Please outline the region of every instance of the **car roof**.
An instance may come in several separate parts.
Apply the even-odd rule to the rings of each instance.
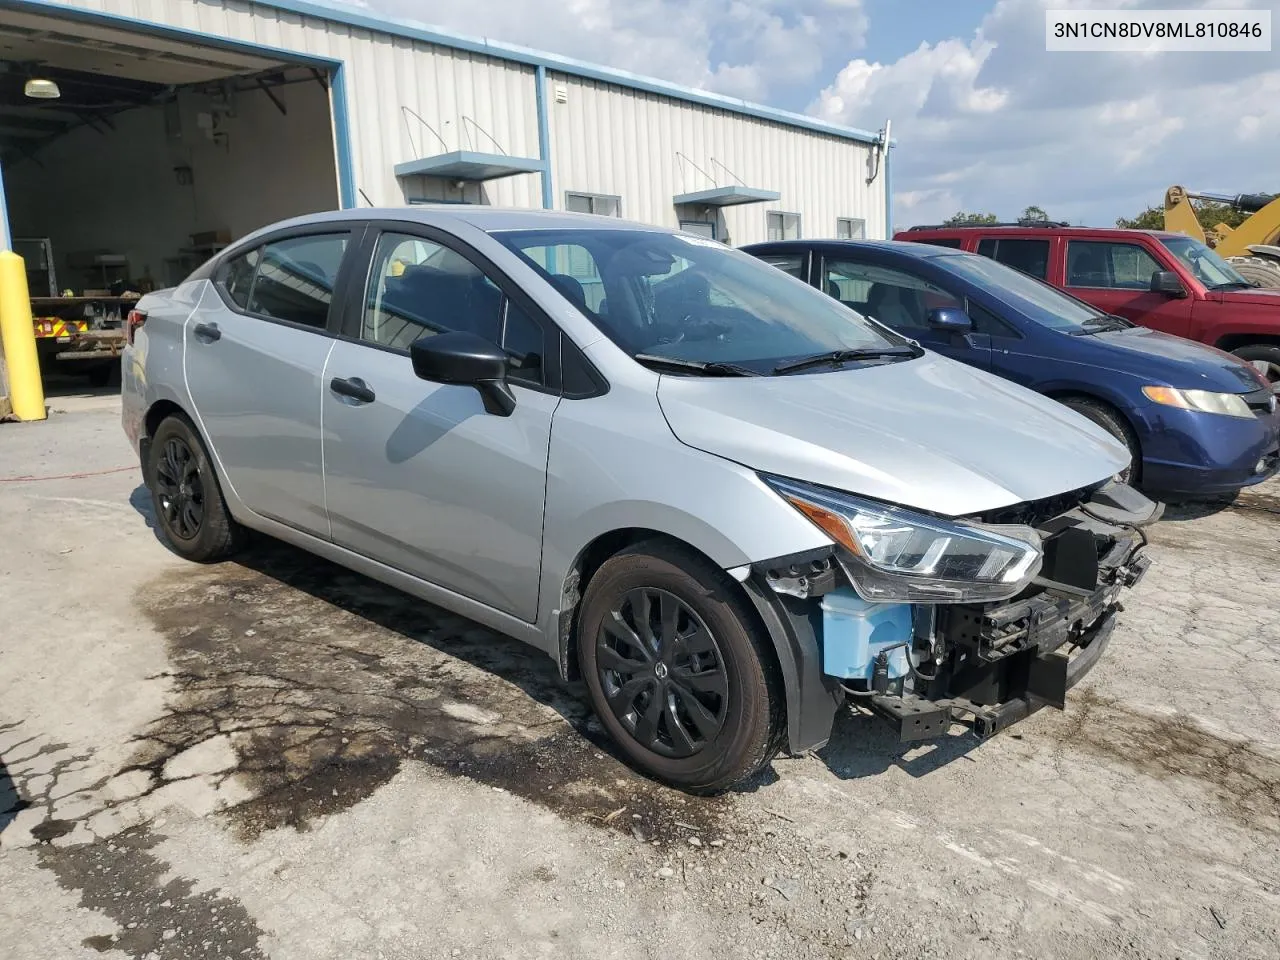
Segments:
[[[451,221],[468,224],[486,232],[532,229],[620,229],[675,233],[672,229],[605,216],[559,211],[494,207],[485,205],[440,203],[436,204],[415,204],[393,207],[362,207],[311,214],[274,224],[270,229],[355,220],[390,220],[421,223],[425,225],[446,225]]]
[[[977,231],[981,233],[1014,236],[1036,236],[1062,234],[1093,234],[1119,238],[1144,235],[1163,238],[1183,236],[1175,231],[1109,227],[1093,227],[1074,225],[1063,225],[975,224],[914,226],[900,232],[898,236],[917,234],[924,236],[949,235],[961,235]]]
[[[806,250],[819,246],[825,249],[841,249],[873,251],[882,251],[919,259],[928,259],[947,256],[974,256],[971,252],[925,243],[919,243],[902,240],[851,240],[821,239],[805,240],[769,241],[745,245],[740,249],[750,253],[766,247],[771,251],[792,248]]]

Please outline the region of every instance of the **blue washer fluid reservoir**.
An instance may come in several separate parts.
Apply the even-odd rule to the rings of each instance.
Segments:
[[[824,674],[846,679],[871,680],[874,658],[887,647],[911,642],[913,631],[912,605],[899,603],[874,603],[863,600],[852,588],[842,587],[828,593],[822,598],[823,624],[822,646]],[[902,677],[908,673],[908,646],[901,646],[889,653],[888,669],[891,680]]]

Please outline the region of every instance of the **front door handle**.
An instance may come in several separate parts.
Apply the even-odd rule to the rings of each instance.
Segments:
[[[376,398],[375,392],[360,378],[355,377],[351,378],[335,378],[331,380],[330,389],[335,393],[361,403],[372,403]]]
[[[221,336],[221,332],[216,323],[197,323],[193,329],[196,338],[204,342],[210,342],[217,341]]]

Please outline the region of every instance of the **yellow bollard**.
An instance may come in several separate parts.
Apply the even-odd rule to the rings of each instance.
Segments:
[[[24,263],[21,257],[10,251],[0,251],[0,335],[2,339],[4,360],[7,368],[12,412],[19,420],[42,420],[47,417],[35,340],[34,329]]]

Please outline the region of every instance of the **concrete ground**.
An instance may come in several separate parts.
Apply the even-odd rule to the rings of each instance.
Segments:
[[[782,760],[752,789],[706,801],[654,786],[614,760],[576,690],[561,686],[549,661],[509,640],[294,550],[261,540],[238,561],[204,568],[180,561],[155,537],[150,503],[118,423],[118,399],[89,394],[50,401],[59,412],[44,424],[0,424],[0,956],[20,960],[99,956],[300,960],[451,957],[1054,958],[1276,958],[1280,946],[1280,482],[1244,493],[1234,504],[1177,508],[1153,530],[1153,570],[1132,596],[1109,652],[1063,712],[1045,711],[981,746],[964,737],[904,750],[868,717],[843,715],[830,745],[813,755]]]

